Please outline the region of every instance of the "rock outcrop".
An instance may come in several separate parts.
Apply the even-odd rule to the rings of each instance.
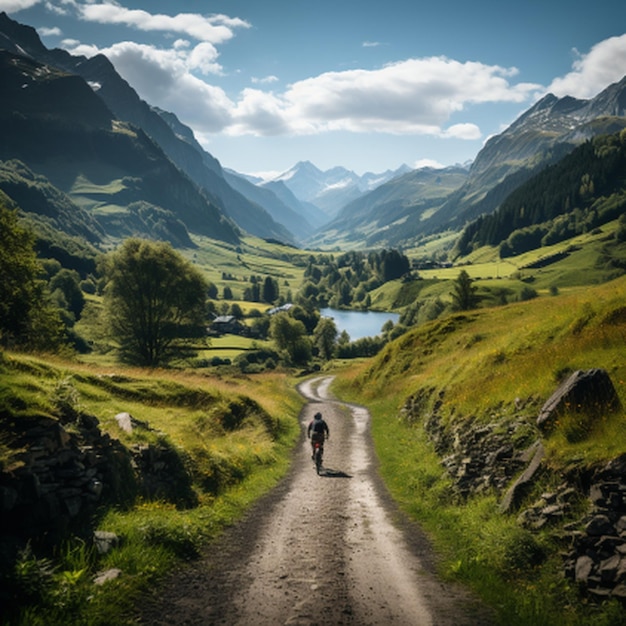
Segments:
[[[453,484],[456,496],[462,500],[487,491],[500,496],[500,511],[504,514],[516,514],[518,523],[530,531],[548,530],[565,546],[564,574],[581,586],[582,590],[597,598],[611,597],[626,601],[626,454],[597,469],[574,465],[558,470],[547,467],[542,440],[564,425],[558,421],[567,414],[580,416],[584,427],[576,435],[587,436],[592,432],[595,419],[620,411],[621,405],[609,375],[601,368],[573,372],[533,417],[531,410],[539,404],[532,400],[525,402],[516,399],[508,413],[482,421],[475,418],[452,420],[445,425],[439,411],[444,396],[434,397],[435,389],[423,389],[407,399],[402,411],[403,419],[412,424],[421,421]],[[558,484],[531,504],[525,501],[536,484]]]
[[[622,409],[621,404],[609,375],[604,369],[595,368],[587,370],[578,370],[572,373],[557,389],[540,410],[536,425],[547,433],[554,428],[556,420],[565,413],[583,414],[589,419]]]

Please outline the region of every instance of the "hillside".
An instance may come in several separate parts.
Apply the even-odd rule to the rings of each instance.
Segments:
[[[90,85],[97,86],[95,93],[108,110],[118,119],[142,130],[186,176],[202,189],[210,201],[245,230],[262,237],[272,237],[289,242],[293,242],[293,237],[285,227],[275,222],[266,210],[232,188],[226,181],[220,164],[214,157],[201,148],[190,129],[182,124],[174,114],[154,109],[147,103],[141,100],[130,84],[121,78],[107,58],[101,55],[90,58],[73,56],[61,49],[49,50],[44,46],[33,28],[11,20],[5,13],[0,13],[0,47],[16,55],[21,55],[80,78]]]
[[[383,476],[397,502],[426,528],[445,555],[442,566],[450,576],[472,586],[495,609],[499,623],[526,626],[539,623],[573,625],[624,623],[624,610],[618,576],[611,577],[601,563],[619,562],[624,540],[609,522],[602,529],[603,538],[594,535],[599,519],[618,520],[624,513],[623,502],[613,491],[624,489],[626,442],[623,425],[626,396],[623,344],[626,330],[626,278],[621,278],[601,286],[576,289],[564,294],[495,308],[455,314],[409,331],[359,367],[340,373],[336,393],[373,411],[373,434]],[[549,426],[540,425],[538,417],[561,384],[587,372],[607,372],[618,401],[609,407],[610,388],[597,395],[564,396]],[[588,564],[587,574],[578,568]]]
[[[180,243],[181,231],[188,230],[230,242],[240,239],[236,228],[221,212],[164,154],[143,132],[118,121],[82,78],[0,50],[0,79],[5,87],[0,105],[0,131],[3,137],[0,153],[0,160],[19,160],[35,173],[44,176],[50,183],[98,221],[104,232],[116,238],[135,234],[170,239]],[[136,228],[137,220],[125,220],[134,204],[151,218],[143,220],[144,227],[149,220],[158,227],[150,229]],[[26,212],[30,210],[28,205],[20,207]],[[169,221],[171,228],[163,228]]]
[[[622,215],[626,206],[625,192],[626,188],[626,130],[616,134],[599,136],[581,145],[557,163],[547,168],[519,187],[506,198],[495,212],[479,218],[466,227],[457,245],[459,254],[466,255],[473,249],[485,245],[499,246],[501,257],[516,255],[529,250],[552,244],[583,232],[590,231]]]

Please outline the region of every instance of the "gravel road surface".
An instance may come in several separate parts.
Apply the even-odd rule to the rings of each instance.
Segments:
[[[320,377],[303,383],[298,389],[309,401],[300,415],[303,433],[290,474],[267,496],[257,503],[243,520],[229,529],[199,560],[174,573],[160,588],[142,601],[140,623],[154,626],[191,625],[263,626],[292,625],[315,625],[482,626],[490,623],[489,614],[464,589],[440,581],[434,572],[435,560],[425,535],[398,511],[378,477],[369,435],[369,414],[367,409],[333,400],[328,391],[331,377]],[[325,446],[324,466],[320,476],[316,475],[304,431],[316,411],[321,411],[330,426],[330,439]]]

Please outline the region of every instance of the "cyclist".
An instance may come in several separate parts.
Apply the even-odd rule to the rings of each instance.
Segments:
[[[319,441],[322,453],[323,451],[323,445],[326,438],[329,438],[329,428],[321,413],[317,412],[314,416],[314,419],[308,424],[307,433],[307,437],[311,439],[312,453],[312,460],[314,457],[315,443]]]

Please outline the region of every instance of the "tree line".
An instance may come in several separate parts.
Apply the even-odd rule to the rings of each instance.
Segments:
[[[338,256],[325,254],[310,255],[304,274],[304,282],[297,295],[297,301],[305,307],[323,308],[329,306],[333,308],[343,308],[368,309],[371,305],[370,292],[386,282],[400,278],[410,273],[410,261],[400,250],[384,250],[365,253],[358,251],[347,252]]]

